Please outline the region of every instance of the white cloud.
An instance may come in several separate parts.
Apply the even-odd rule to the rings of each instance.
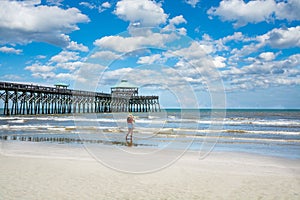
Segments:
[[[91,56],[91,58],[99,58],[104,60],[108,60],[112,61],[119,58],[121,56],[111,51],[98,51],[94,53]]]
[[[97,9],[99,13],[100,13],[111,7],[111,4],[108,2],[104,2],[100,5],[94,3],[86,2],[80,2],[79,5],[86,7],[90,9]]]
[[[154,2],[156,1],[148,0],[122,0],[117,3],[116,8],[114,12],[118,17],[126,21],[128,21],[132,24],[134,23],[138,23],[143,27],[147,27],[156,26],[162,24],[166,22],[168,16],[163,12],[165,11],[161,8],[161,4]]]
[[[70,41],[68,46],[66,47],[67,49],[76,51],[76,50],[78,51],[87,52],[89,51],[88,47],[83,45],[84,44],[78,44],[78,43],[74,41]]]
[[[44,55],[40,55],[36,56],[36,59],[45,59],[47,57]]]
[[[48,79],[52,79],[52,81],[55,76],[55,73],[54,72],[50,72],[46,73],[36,72],[38,73],[32,73],[32,77],[37,78]]]
[[[40,65],[35,63],[35,64],[26,67],[25,70],[28,70],[34,73],[48,73],[54,70],[55,68],[52,66],[44,65]]]
[[[169,23],[172,24],[177,25],[183,23],[187,23],[187,22],[182,15],[178,15],[180,16],[177,16],[169,20]]]
[[[300,47],[300,26],[296,26],[296,27],[274,29],[263,35],[257,37],[257,40],[264,44],[270,45],[272,47],[281,49],[285,48]]]
[[[22,80],[24,80],[24,75],[23,78],[21,74],[21,76],[19,75],[11,74],[7,74],[5,75],[0,77],[2,81],[9,81],[7,82],[14,81],[12,82],[18,81],[18,82]],[[1,64],[0,66],[1,68]]]
[[[120,79],[119,78],[129,74],[133,71],[135,70],[132,68],[126,67],[128,68],[121,68],[114,70],[110,71],[106,71],[103,75],[103,78],[107,80],[113,79],[114,80]]]
[[[72,62],[66,62],[58,63],[56,64],[56,68],[65,69],[70,70],[68,71],[73,71],[77,70],[84,65],[84,63],[80,61],[74,61]]]
[[[236,63],[237,65],[237,62],[243,60],[247,56],[253,53],[258,53],[260,49],[261,49],[266,46],[269,46],[273,48],[280,49],[284,49],[296,47],[300,47],[300,26],[295,26],[297,27],[283,28],[276,29],[278,28],[276,28],[262,35],[257,36],[254,38],[241,37],[242,47],[241,49],[236,48],[232,49],[230,53],[231,55],[228,59],[231,64]],[[224,50],[228,50],[221,41],[219,45],[219,49]]]
[[[55,75],[56,80],[57,79],[64,80],[64,81],[67,80],[72,80],[76,79],[76,75],[75,77],[74,74],[68,73],[59,73]]]
[[[226,46],[226,44],[233,41],[237,43],[238,42],[246,42],[247,38],[240,32],[236,32],[232,35],[226,36],[217,40],[214,41],[209,37],[211,36],[205,36],[208,38],[202,38],[208,41],[212,41],[215,45],[217,50],[220,51],[228,51],[230,48],[230,46]]]
[[[272,52],[264,52],[260,54],[259,57],[260,58],[266,61],[269,61],[274,60],[275,56],[276,57],[274,53]]]
[[[151,53],[151,51],[141,51],[137,52],[138,57],[133,58],[138,60],[136,62],[143,65],[143,70],[135,68],[123,68],[105,73],[103,77],[107,77],[107,80],[103,82],[107,85],[112,84],[122,77],[126,76],[127,79],[131,78],[135,81],[139,80],[138,84],[148,84],[156,80],[155,83],[165,85],[179,85],[185,82],[185,84],[193,84],[198,88],[203,87],[203,81],[209,82],[207,80],[218,77],[214,65],[220,68],[225,67],[225,58],[220,56],[213,58],[208,56],[215,51],[214,46],[207,42],[190,41],[190,45],[186,41],[182,43],[181,37],[171,32],[165,31],[163,28],[161,33],[156,33],[143,29],[135,29],[133,34],[129,37],[115,36],[106,36],[95,41],[94,44],[100,47],[104,52],[108,49],[113,51],[122,52],[128,52],[151,46],[157,48],[161,47],[166,50],[159,54],[155,51]],[[157,69],[144,69],[145,65],[156,63],[164,63],[170,61],[174,67],[169,74],[166,70],[163,75],[159,75],[161,72]],[[176,24],[185,23],[184,17],[180,16],[172,19],[171,23]],[[157,81],[156,78],[166,76],[163,80]],[[206,76],[206,80],[201,75]],[[177,39],[181,42],[176,43]],[[185,46],[183,49],[180,45]],[[131,54],[127,54],[126,55],[131,56]],[[129,66],[125,64],[125,67]],[[173,41],[169,43],[168,41]]]
[[[22,50],[13,48],[12,47],[2,46],[4,47],[0,47],[0,52],[7,53],[15,54],[19,54],[22,53]]]
[[[85,62],[76,61],[74,62],[68,62],[58,63],[54,66],[37,63],[31,65],[26,67],[25,70],[28,70],[32,72],[32,76],[36,78],[40,78],[44,80],[51,79],[51,82],[56,81],[73,81],[77,83],[76,87],[90,91],[91,87],[97,85],[99,78],[106,67],[98,64],[91,63]],[[68,72],[64,71],[68,70]]]
[[[231,90],[237,90],[241,89],[246,90],[260,88],[266,88],[270,86],[280,86],[287,85],[285,86],[300,84],[300,78],[299,80],[300,72],[300,54],[292,55],[285,59],[281,60],[273,60],[271,52],[266,52],[266,54],[259,54],[267,59],[262,61],[253,58],[253,63],[249,65],[243,66],[239,68],[233,67],[229,69],[222,71],[222,76],[227,82],[230,86],[226,89]]]
[[[154,33],[150,31],[151,32],[143,32],[143,35],[133,36],[129,37],[115,36],[106,36],[96,40],[94,43],[94,45],[98,46],[104,49],[107,49],[120,52],[128,52],[140,49],[140,48],[155,47],[164,47],[165,43],[174,40],[177,36],[174,34],[170,34]],[[145,29],[141,30],[142,31]]]
[[[61,2],[65,1],[63,0],[47,0],[46,2],[50,4],[51,5],[57,5],[57,6],[61,5]]]
[[[76,85],[77,89],[83,89],[91,91],[92,90],[96,88],[92,88],[96,86],[99,80],[99,78],[105,69],[106,67],[99,64],[85,62],[81,62],[76,61],[76,62],[65,63],[63,64],[66,68],[69,64],[69,67],[74,66],[74,69],[68,68],[72,70],[74,70],[68,73],[57,73],[55,77],[56,78],[58,79],[67,78],[70,80],[74,80],[77,84]]]
[[[0,44],[6,44],[10,43],[15,44],[26,44],[35,41],[50,43],[58,46],[65,47],[69,45],[69,38],[66,34],[79,29],[76,23],[89,22],[89,18],[83,14],[76,8],[63,9],[56,6],[47,6],[41,5],[25,4],[19,1],[2,1],[0,8],[1,17],[0,18]]]
[[[144,40],[146,39],[143,37],[131,37],[113,36],[106,36],[99,39],[97,39],[94,43],[94,45],[101,47],[105,49],[108,49],[120,52],[127,52],[132,51],[141,47],[142,45],[140,44],[143,44],[151,42],[152,41],[145,42]]]
[[[280,2],[277,3],[276,12],[276,17],[279,19],[286,19],[290,21],[299,20],[300,20],[299,9],[300,11],[300,1],[298,0],[290,0],[286,1]]]
[[[224,1],[221,1],[219,7],[209,9],[208,12],[209,15],[220,16],[222,20],[227,21],[233,21],[237,22],[233,26],[238,27],[243,26],[250,22],[251,23],[257,23],[262,21],[269,20],[271,16],[274,11],[274,7],[276,6],[274,0],[266,0],[250,1],[246,3],[242,0],[228,0]]]
[[[25,6],[28,6],[37,5],[41,4],[41,0],[24,0],[19,2],[21,3],[21,4]]]
[[[166,90],[173,90],[175,89],[181,92],[184,92],[184,90],[180,91],[180,86],[186,87],[190,85],[186,82],[186,78],[182,76],[175,70],[171,68],[167,68],[161,67],[159,69],[145,66],[141,67],[133,68],[122,68],[114,70],[104,72],[102,76],[100,84],[110,86],[115,84],[124,78],[125,78],[130,82],[144,88],[151,88],[157,90],[161,89]]]
[[[196,7],[197,3],[201,1],[199,0],[185,0],[185,2],[193,7]]]
[[[111,6],[112,5],[108,2],[105,2],[100,5],[104,8],[110,8]]]
[[[225,43],[232,41],[240,41],[244,40],[245,37],[244,36],[241,32],[235,32],[233,35],[227,36],[223,38],[222,37],[222,42]]]
[[[256,0],[247,2],[247,3],[242,0],[224,0],[220,2],[219,7],[214,7],[209,9],[207,13],[211,16],[218,16],[224,21],[233,21],[235,27],[239,27],[247,25],[249,23],[258,23],[264,21],[271,21],[275,19],[281,20],[286,19],[290,21],[299,20],[300,18],[299,14],[300,4],[298,0],[292,0],[281,2],[277,2],[273,0]]]
[[[147,56],[140,57],[138,61],[136,62],[139,64],[152,64],[157,61],[161,60],[161,55],[159,54],[153,54],[155,55]]]
[[[216,56],[215,58],[214,56],[212,63],[213,61],[214,66],[217,68],[222,68],[226,67],[225,60],[226,62],[226,58],[221,56]]]
[[[194,42],[191,42],[190,46],[185,48],[181,48],[181,49],[170,52],[171,53],[170,55],[171,57],[173,53],[173,56],[179,56],[183,57],[188,60],[201,59],[214,51],[214,49],[212,45],[206,44],[202,44],[196,41],[192,41]]]
[[[63,63],[70,61],[78,60],[81,57],[79,57],[77,52],[76,52],[63,51],[58,54],[54,56],[50,59],[50,62]]]
[[[186,29],[182,27],[182,28],[177,29],[178,33],[181,35],[186,35],[187,34],[187,30]]]
[[[176,28],[176,26],[183,23],[187,23],[187,22],[182,15],[178,15],[180,16],[177,16],[171,19],[169,19],[169,21],[168,25],[166,25],[163,29],[166,31],[173,31],[177,30],[177,32],[181,35],[186,35],[186,29],[182,27],[183,28]]]
[[[94,4],[87,2],[80,2],[79,5],[86,7],[90,9],[94,9],[98,7]]]

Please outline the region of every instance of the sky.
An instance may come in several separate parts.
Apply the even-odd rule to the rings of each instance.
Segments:
[[[70,83],[70,88],[110,93],[110,87],[117,85],[124,78],[139,88],[140,95],[159,95],[162,107],[201,108],[300,108],[300,0],[221,0],[111,0],[29,0],[19,1],[0,0],[0,81],[15,82],[52,86],[56,83]]]

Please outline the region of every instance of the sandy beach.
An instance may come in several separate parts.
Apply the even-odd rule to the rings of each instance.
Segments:
[[[63,144],[47,144],[12,142],[2,143],[0,159],[0,199],[300,199],[300,161],[280,158],[266,157],[250,154],[223,152],[213,152],[204,159],[199,159],[198,152],[187,152],[178,160],[170,166],[152,173],[134,174],[121,172],[108,168],[91,157],[83,147]],[[121,157],[117,159],[126,162],[127,157]]]

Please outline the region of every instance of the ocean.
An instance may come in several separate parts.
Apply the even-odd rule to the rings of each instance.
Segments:
[[[300,159],[300,110],[242,109],[215,110],[205,109],[166,109],[161,112],[153,113],[132,113],[135,118],[135,124],[132,148],[146,148],[173,149],[209,152],[211,151],[240,152],[295,159]],[[11,142],[37,142],[51,144],[60,144],[81,145],[85,143],[96,145],[117,146],[126,146],[125,137],[127,130],[126,118],[129,113],[81,113],[83,114],[57,115],[46,115],[0,116],[0,143]],[[5,144],[0,146],[5,149]]]

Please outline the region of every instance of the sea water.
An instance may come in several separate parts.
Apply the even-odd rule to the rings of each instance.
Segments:
[[[211,151],[221,151],[242,152],[299,159],[300,157],[300,110],[277,110],[233,109],[225,110],[195,109],[166,109],[161,112],[153,113],[133,113],[135,117],[135,126],[133,140],[134,145],[133,148],[164,148],[200,151],[204,149]],[[56,143],[66,143],[81,144],[86,142],[98,145],[109,145],[114,146],[125,145],[125,136],[127,132],[126,118],[129,113],[83,113],[74,115],[38,115],[0,116],[0,142],[5,142],[9,140],[16,142],[20,141],[33,142]]]

